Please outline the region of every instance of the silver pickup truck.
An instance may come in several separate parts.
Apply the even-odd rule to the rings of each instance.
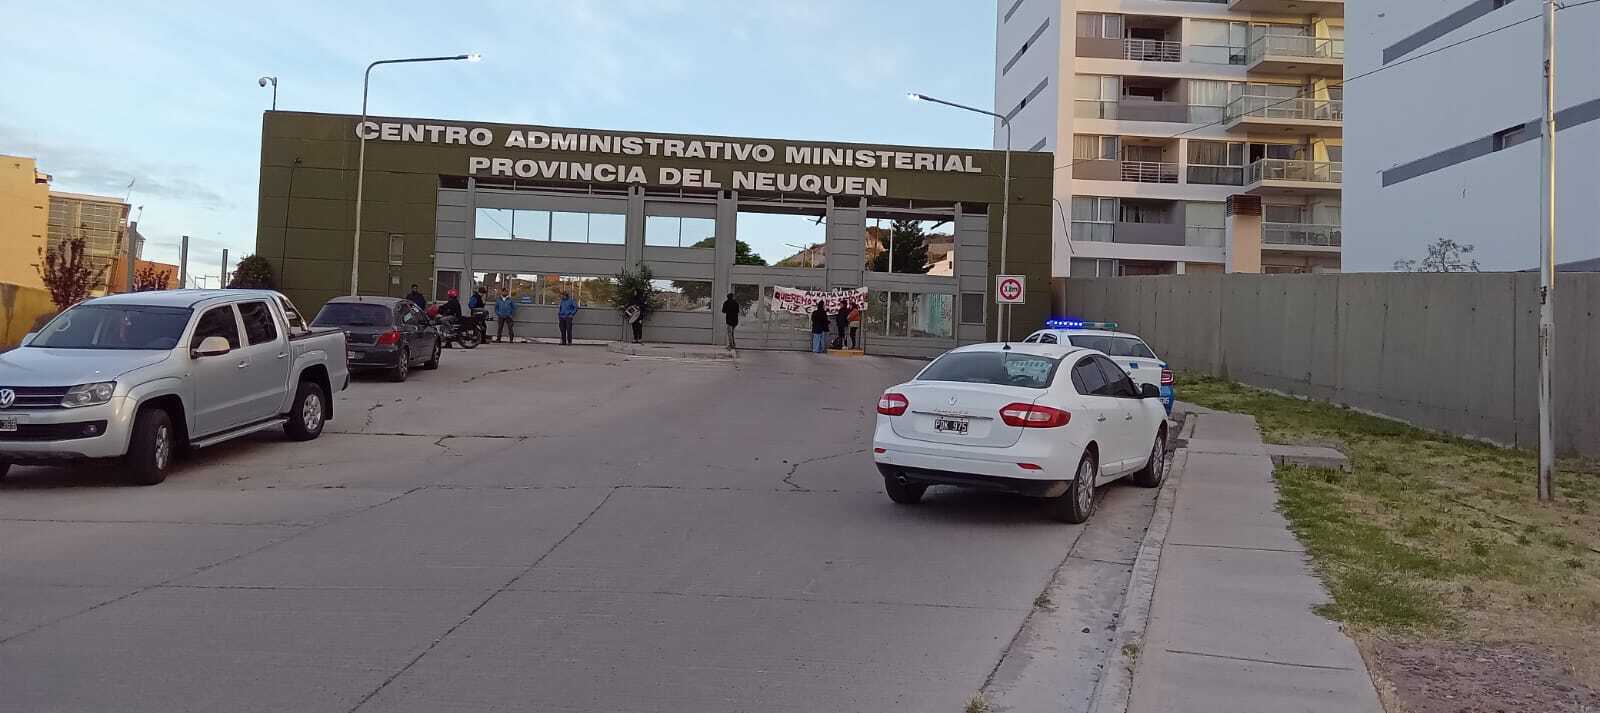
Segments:
[[[165,480],[175,454],[281,425],[292,440],[314,440],[333,416],[333,394],[348,387],[345,336],[339,329],[311,329],[283,294],[260,290],[177,290],[116,295],[86,300],[61,313],[18,348],[0,355],[0,479],[14,463],[43,463],[83,459],[122,458],[133,482],[151,485]]]

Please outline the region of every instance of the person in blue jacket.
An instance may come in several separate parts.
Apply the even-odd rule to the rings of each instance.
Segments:
[[[496,342],[500,342],[504,338],[514,342],[515,338],[514,329],[515,304],[509,295],[509,291],[505,288],[501,288],[494,308],[498,324]]]
[[[558,321],[562,345],[571,345],[573,341],[572,333],[575,316],[578,310],[578,304],[568,291],[563,290],[561,299],[558,306]]]

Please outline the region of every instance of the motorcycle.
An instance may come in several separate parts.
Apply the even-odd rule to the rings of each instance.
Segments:
[[[486,334],[481,317],[475,313],[472,317],[453,317],[447,316],[440,319],[438,325],[440,336],[446,346],[458,345],[465,349],[473,349],[483,342]]]

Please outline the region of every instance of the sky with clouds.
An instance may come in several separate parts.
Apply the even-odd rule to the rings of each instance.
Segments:
[[[223,247],[235,258],[253,251],[261,119],[272,93],[256,83],[264,73],[279,77],[279,109],[358,113],[363,69],[372,59],[481,51],[484,61],[380,68],[374,72],[369,111],[378,114],[612,129],[985,148],[991,131],[984,117],[904,99],[913,90],[979,106],[993,102],[994,6],[990,0],[528,0],[517,2],[285,2],[271,3],[199,2],[8,2],[0,40],[0,153],[34,156],[59,190],[124,196],[130,181],[148,258],[175,262],[180,234],[192,235],[191,260],[198,274],[216,275]]]

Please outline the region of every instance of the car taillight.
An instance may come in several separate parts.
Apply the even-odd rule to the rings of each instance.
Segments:
[[[1172,371],[1168,369],[1162,369],[1160,376],[1160,384],[1165,385],[1172,385],[1175,381],[1174,375]]]
[[[1052,428],[1067,425],[1071,418],[1070,412],[1048,406],[1022,403],[1008,404],[1000,410],[1000,415],[1004,423],[1011,426],[1025,428]]]
[[[394,345],[399,343],[401,336],[400,332],[396,330],[390,330],[379,335],[375,343],[381,346]]]
[[[897,393],[890,392],[882,395],[878,403],[877,412],[882,415],[899,416],[905,413],[909,405],[909,403],[905,396]]]

